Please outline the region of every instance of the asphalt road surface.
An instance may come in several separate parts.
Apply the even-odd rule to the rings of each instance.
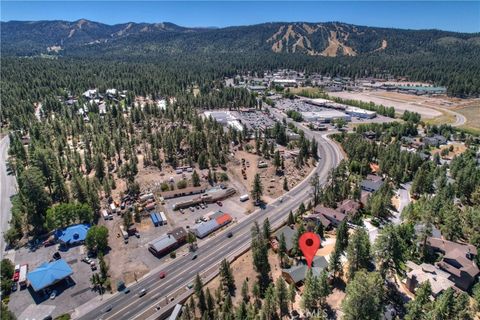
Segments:
[[[16,184],[15,177],[7,174],[6,161],[8,157],[9,137],[5,136],[0,142],[0,221],[1,219],[0,226],[1,230],[0,241],[0,255],[3,260],[5,248],[4,233],[8,230],[9,226],[9,222],[11,217],[11,198],[16,192]]]
[[[268,217],[272,226],[278,228],[286,219],[290,210],[296,210],[301,202],[311,198],[311,187],[308,178],[291,190],[280,199],[266,206],[264,210],[259,210],[242,219],[202,245],[197,251],[198,258],[193,261],[191,255],[180,257],[168,264],[162,269],[167,275],[164,279],[160,279],[158,273],[152,274],[129,287],[131,292],[127,294],[118,293],[79,318],[83,320],[105,319],[145,319],[155,313],[155,305],[168,299],[179,289],[183,288],[192,283],[195,276],[209,270],[213,267],[218,266],[222,260],[250,246],[251,237],[250,230],[255,220],[260,224]],[[319,165],[316,170],[322,183],[326,181],[329,171],[338,164],[342,157],[336,145],[316,132],[312,132],[303,128],[307,137],[315,136],[319,144],[319,152],[320,158]],[[142,297],[138,297],[138,292],[145,287],[147,294]],[[232,239],[226,236],[228,232],[234,233]],[[111,306],[111,310],[105,311],[106,306]]]

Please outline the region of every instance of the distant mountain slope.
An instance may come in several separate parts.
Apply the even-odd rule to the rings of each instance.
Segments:
[[[467,34],[433,30],[405,30],[357,26],[338,22],[318,23],[299,22],[295,23],[268,23],[250,26],[219,28],[184,28],[171,23],[129,23],[109,25],[82,19],[74,22],[60,21],[48,21],[26,22],[17,21],[1,22],[2,55],[34,55],[42,53],[59,53],[63,55],[80,55],[107,52],[111,55],[113,50],[123,55],[130,55],[163,53],[172,54],[183,52],[247,52],[300,53],[313,56],[357,56],[372,53],[384,52],[388,54],[405,54],[423,52],[437,52],[445,50],[462,53],[480,49],[480,34]]]

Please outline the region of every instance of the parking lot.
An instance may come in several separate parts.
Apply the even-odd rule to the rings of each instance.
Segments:
[[[203,217],[210,212],[220,210],[231,215],[233,220],[239,220],[245,216],[247,203],[242,203],[239,199],[240,195],[237,193],[226,199],[221,201],[221,206],[216,203],[205,204],[204,209],[199,206],[183,209],[182,211],[173,209],[174,204],[182,201],[186,201],[197,197],[200,195],[185,196],[183,197],[166,200],[163,208],[169,222],[171,221],[172,226],[177,227],[183,227],[187,230]]]
[[[40,246],[33,252],[27,248],[22,248],[16,251],[15,256],[15,264],[29,264],[29,271],[33,270],[43,263],[51,260],[54,253],[58,251],[63,259],[67,262],[73,272],[71,280],[59,282],[49,289],[57,291],[54,301],[50,299],[50,291],[35,293],[31,287],[21,290],[11,293],[9,307],[15,314],[20,315],[17,319],[22,320],[28,318],[33,312],[37,319],[42,319],[46,316],[50,315],[50,311],[55,316],[71,311],[77,306],[86,303],[98,294],[90,289],[90,278],[93,272],[88,264],[81,261],[86,255],[85,246],[77,246],[70,248],[66,251],[58,250],[58,245],[47,247]],[[28,307],[29,309],[24,316],[22,314]],[[93,259],[96,263],[98,266],[98,259]]]

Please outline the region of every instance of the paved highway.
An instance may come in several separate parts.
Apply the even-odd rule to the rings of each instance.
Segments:
[[[273,226],[278,228],[286,219],[290,210],[296,210],[300,203],[311,198],[311,189],[308,178],[306,179],[282,197],[282,200],[278,200],[268,205],[262,210],[258,210],[242,219],[202,245],[197,251],[198,259],[192,260],[190,255],[180,257],[161,268],[167,275],[165,279],[160,279],[157,272],[151,274],[130,287],[130,294],[118,293],[79,318],[83,320],[104,319],[145,319],[155,312],[155,305],[168,299],[179,289],[185,287],[192,282],[196,274],[205,272],[216,267],[225,258],[242,251],[250,246],[250,230],[253,222],[258,221],[260,225],[267,216]],[[303,129],[307,137],[315,136],[319,143],[319,152],[320,158],[319,165],[315,170],[318,174],[322,183],[326,181],[329,171],[338,164],[342,156],[336,145],[318,133]],[[139,299],[137,292],[144,288],[149,292]],[[232,238],[225,237],[228,232],[234,233]],[[112,310],[105,312],[105,306],[112,306]]]
[[[0,142],[0,226],[1,230],[0,241],[0,255],[3,260],[3,258],[5,249],[4,234],[9,228],[9,223],[11,216],[11,198],[16,192],[16,184],[15,177],[7,174],[6,163],[8,157],[9,137],[5,136]]]

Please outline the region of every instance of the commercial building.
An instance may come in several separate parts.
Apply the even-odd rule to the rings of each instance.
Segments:
[[[345,109],[345,113],[351,116],[359,118],[367,119],[371,119],[376,117],[377,116],[376,112],[363,109],[355,107],[348,107]]]
[[[179,197],[191,195],[204,193],[206,189],[203,185],[198,187],[189,187],[181,189],[177,189],[169,191],[161,192],[161,196],[165,199],[169,199]]]
[[[174,229],[170,232],[148,243],[148,247],[149,251],[153,253],[156,256],[161,256],[172,251],[181,245],[185,243],[187,234],[186,229],[179,227]]]
[[[63,280],[71,276],[73,272],[69,265],[62,259],[58,260],[44,263],[31,272],[28,273],[27,277],[33,290],[37,292]]]
[[[351,121],[351,116],[346,114],[343,112],[337,110],[333,110],[327,109],[326,110],[306,112],[301,112],[301,114],[304,120],[308,122],[320,122],[327,123],[332,122],[338,119],[343,119],[348,122]]]
[[[232,112],[228,111],[205,111],[204,114],[205,117],[211,117],[224,126],[229,126],[239,131],[243,131],[243,126],[240,122],[239,120]]]
[[[273,79],[272,82],[275,85],[279,85],[285,87],[295,87],[297,84],[297,80],[295,79],[288,79],[276,78],[278,79]]]
[[[61,229],[57,229],[54,235],[57,241],[64,245],[69,246],[83,243],[85,241],[88,231],[90,228],[90,224],[77,224]]]
[[[206,222],[202,222],[194,225],[191,229],[192,232],[200,239],[205,237],[211,233],[230,223],[232,221],[232,217],[229,214],[225,213],[215,218],[210,220]]]

